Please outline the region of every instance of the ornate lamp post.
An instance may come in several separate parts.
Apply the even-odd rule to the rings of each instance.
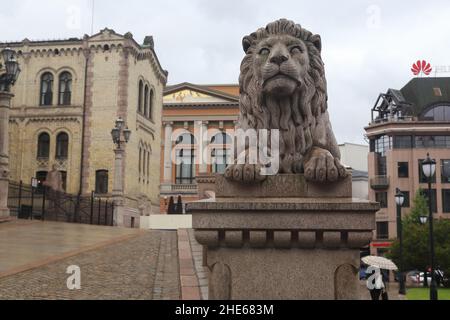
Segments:
[[[427,154],[427,159],[421,163],[423,174],[428,178],[428,195],[429,217],[428,216],[429,224],[429,234],[430,248],[431,270],[431,277],[430,296],[430,300],[438,300],[437,283],[436,283],[434,266],[435,266],[434,240],[433,231],[433,217],[431,197],[431,190],[432,179],[435,174],[436,170],[436,161],[430,158],[430,154]],[[424,282],[428,281],[424,275]],[[421,216],[421,221],[423,220]]]
[[[115,151],[114,183],[113,192],[114,203],[115,205],[114,220],[114,224],[117,226],[124,226],[123,217],[124,195],[124,184],[123,165],[123,161],[125,150],[125,145],[129,142],[131,135],[131,131],[125,126],[125,122],[121,117],[116,120],[115,126],[111,132],[112,139],[115,146],[114,153]]]
[[[399,278],[399,294],[404,295],[406,294],[405,286],[405,282],[403,266],[403,253],[402,255],[403,250],[402,227],[402,220],[401,209],[404,203],[405,198],[403,193],[397,188],[396,191],[395,199],[397,207],[397,236],[399,240],[400,248],[400,255]]]
[[[11,100],[14,95],[10,91],[11,86],[16,82],[21,71],[18,63],[16,59],[16,52],[8,48],[2,50],[0,54],[2,58],[3,64],[0,63],[0,219],[9,217],[10,213],[7,205],[9,181],[9,113],[11,105]]]

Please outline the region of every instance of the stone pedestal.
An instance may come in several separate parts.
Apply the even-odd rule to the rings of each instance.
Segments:
[[[256,185],[244,185],[227,181],[223,176],[216,176],[216,199],[199,201],[188,205],[188,210],[193,216],[193,225],[197,241],[207,247],[207,264],[211,271],[209,286],[210,299],[238,300],[243,299],[359,299],[359,283],[360,249],[370,244],[375,226],[375,214],[379,209],[379,204],[351,198],[351,177],[337,184],[315,185],[307,183],[302,175],[281,175],[270,177],[263,183]]]

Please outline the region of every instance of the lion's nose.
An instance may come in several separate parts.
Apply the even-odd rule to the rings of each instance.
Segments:
[[[288,60],[288,57],[286,55],[282,54],[278,54],[271,57],[270,62],[273,63],[280,65],[284,62]]]

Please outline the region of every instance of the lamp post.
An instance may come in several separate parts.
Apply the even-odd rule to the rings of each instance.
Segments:
[[[3,63],[0,63],[0,219],[8,219],[10,216],[10,212],[7,205],[8,198],[9,176],[9,115],[11,104],[11,100],[14,96],[10,91],[11,87],[17,80],[20,73],[20,68],[16,58],[16,52],[9,48],[1,50],[0,55],[2,58]]]
[[[421,163],[423,173],[426,177],[428,181],[428,195],[429,217],[428,216],[429,224],[429,235],[430,249],[431,271],[430,300],[438,300],[437,283],[436,283],[434,266],[435,266],[434,240],[433,231],[433,217],[431,197],[431,190],[432,179],[435,174],[436,170],[436,161],[430,158],[430,154],[427,154],[427,159]],[[424,282],[428,281],[427,280],[424,275]]]
[[[125,129],[125,122],[122,118],[118,118],[115,123],[115,127],[112,129],[111,134],[113,142],[115,146],[114,152],[115,154],[114,179],[113,193],[114,203],[114,226],[124,226],[123,216],[124,196],[124,188],[123,161],[125,150],[125,145],[129,142],[131,135],[131,130],[129,130],[127,126]]]
[[[402,220],[401,209],[404,203],[405,198],[403,193],[397,187],[396,192],[395,199],[397,207],[397,236],[399,240],[400,248],[400,255],[399,278],[399,294],[404,295],[406,294],[405,285],[405,281],[403,271],[404,273],[403,266],[403,249],[402,226]]]

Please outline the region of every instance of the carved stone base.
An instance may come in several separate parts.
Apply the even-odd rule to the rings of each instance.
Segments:
[[[359,299],[359,269],[360,249],[370,243],[375,225],[375,214],[379,209],[379,204],[371,202],[341,197],[331,198],[328,189],[323,197],[317,197],[318,187],[311,188],[305,181],[298,198],[293,197],[294,189],[290,189],[288,197],[266,198],[245,198],[245,193],[238,198],[225,197],[188,204],[188,210],[193,216],[193,225],[197,241],[207,247],[207,264],[211,271],[209,286],[210,299],[240,300],[251,299]],[[281,176],[272,178],[271,184],[281,185],[282,181],[296,181],[298,177]],[[308,197],[308,191],[313,189],[315,197]],[[257,193],[257,187],[253,186],[251,194]],[[348,187],[345,182],[342,187],[348,192]]]

